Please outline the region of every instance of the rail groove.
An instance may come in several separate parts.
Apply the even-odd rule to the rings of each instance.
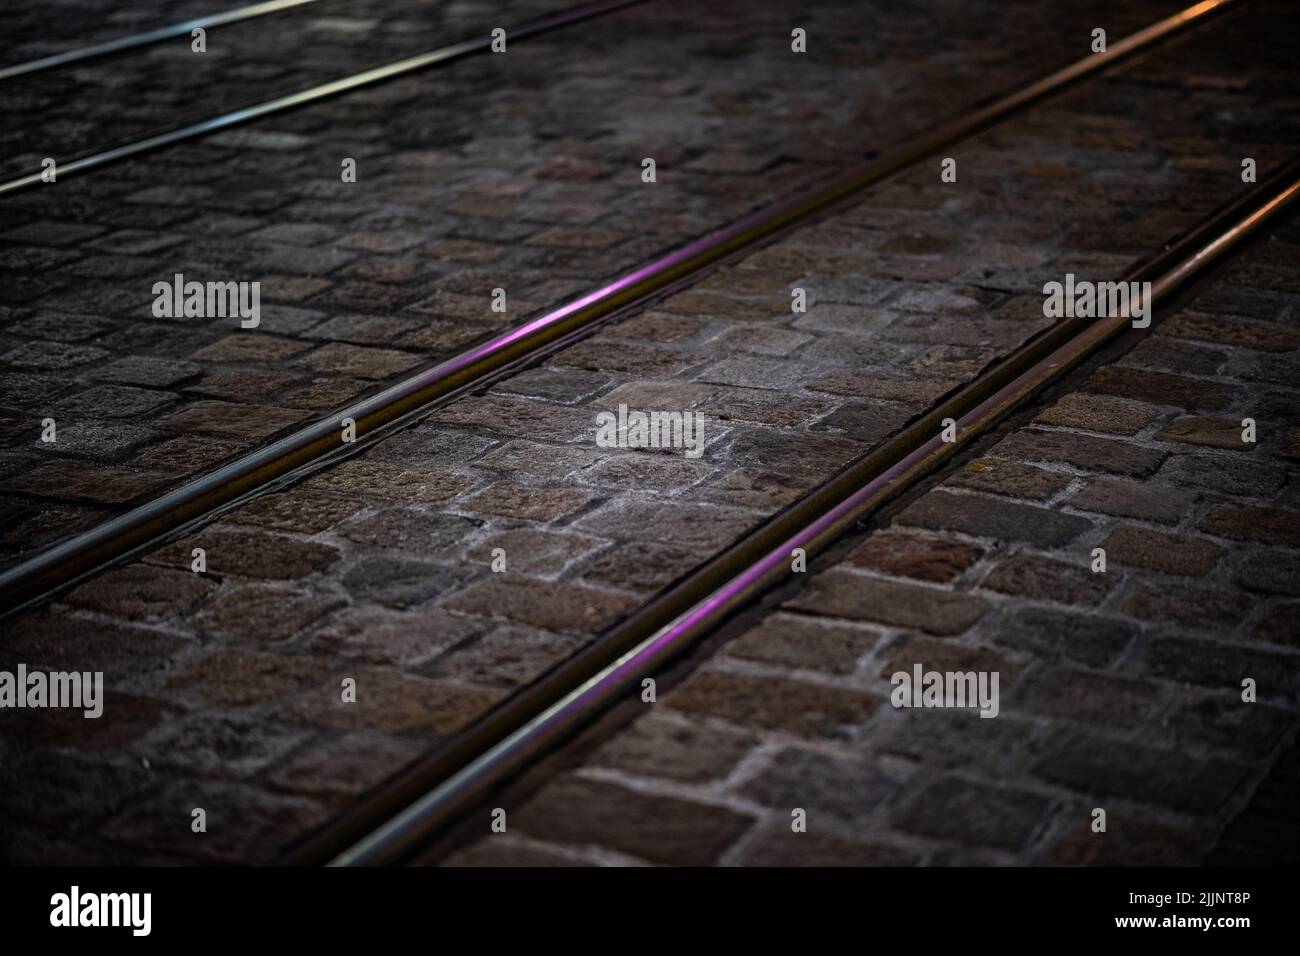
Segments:
[[[382,391],[304,427],[168,493],[75,536],[0,573],[0,615],[36,602],[103,566],[332,454],[357,450],[343,441],[344,420],[352,420],[359,441],[414,414],[429,411],[470,389],[481,387],[509,371],[593,331],[598,322],[610,320],[669,292],[739,252],[827,212],[900,171],[1117,62],[1126,59],[1243,0],[1203,0],[1110,45],[1105,53],[1093,54],[979,106],[908,141],[872,161],[835,176],[826,183],[767,206],[435,366],[408,377]],[[567,24],[642,0],[605,0],[560,13]],[[483,48],[486,41],[474,40],[443,50],[458,50],[457,56]],[[561,24],[554,16],[532,30],[554,29]]]
[[[299,864],[329,861],[331,865],[398,864],[423,848],[510,777],[558,746],[610,705],[639,690],[639,681],[677,657],[761,594],[791,576],[791,551],[801,547],[811,558],[875,509],[905,491],[1124,330],[1131,320],[1120,314],[1097,319],[1071,319],[1052,327],[941,402],[893,438],[859,459],[647,604],[630,617],[488,713],[444,748],[412,767],[345,816],[300,843],[284,861]],[[1150,307],[1155,307],[1295,205],[1300,196],[1300,156],[1240,197],[1224,205],[1188,234],[1124,276],[1121,281],[1150,282]],[[957,420],[956,442],[943,441],[940,424],[946,417]]]
[[[57,161],[57,172],[60,179],[181,142],[201,137],[269,115],[301,107],[355,90],[489,50],[493,41],[490,34],[485,34],[371,68],[299,91],[256,103],[116,146],[85,154],[69,161]],[[507,39],[517,42],[641,3],[648,0],[593,0],[555,13],[540,16],[506,28]],[[0,184],[0,197],[42,184],[45,170],[34,170]]]
[[[319,0],[267,0],[218,13],[182,21],[152,30],[133,34],[90,46],[55,54],[22,63],[0,68],[0,83],[24,76],[30,76],[49,70],[102,58],[157,44],[169,39],[190,34],[195,29],[204,29],[231,24],[317,2]]]

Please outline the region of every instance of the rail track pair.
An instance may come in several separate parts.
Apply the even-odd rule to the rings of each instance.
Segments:
[[[1052,327],[935,404],[916,421],[856,460],[636,611],[597,640],[490,710],[449,743],[409,768],[290,852],[288,863],[388,864],[409,858],[512,775],[555,748],[582,726],[790,574],[792,551],[815,555],[867,515],[949,461],[969,444],[1127,329],[1129,318],[1111,313],[1098,319],[1069,319]],[[15,609],[47,598],[97,570],[207,520],[268,488],[354,453],[411,421],[508,375],[690,283],[732,258],[857,199],[870,187],[1091,76],[1180,33],[1233,6],[1232,0],[1205,0],[1044,77],[967,111],[873,160],[725,226],[490,339],[171,492],[35,556],[0,575],[0,608]],[[1119,279],[1149,284],[1154,308],[1293,207],[1300,192],[1300,160],[1296,158],[1206,217],[1202,224]],[[488,49],[490,38],[479,37],[119,147],[71,160],[60,173],[78,172]],[[626,1],[586,4],[510,30],[517,40],[628,6]],[[0,185],[0,196],[37,185],[39,173]],[[342,439],[348,420],[355,425],[355,443]]]

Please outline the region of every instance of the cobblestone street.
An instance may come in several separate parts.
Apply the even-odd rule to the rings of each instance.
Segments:
[[[684,590],[717,559],[817,497],[840,469],[884,455],[940,405],[1049,333],[1048,283],[1121,281],[1300,154],[1300,79],[1293,5],[1256,0],[1090,75],[764,241],[750,242],[559,344],[282,475],[251,480],[237,496],[44,592],[34,586],[0,623],[0,859],[8,864],[271,864],[357,815],[413,768],[460,753],[483,727]],[[1274,865],[1300,864],[1300,226],[1281,212],[1246,242],[984,433],[967,435],[936,472],[898,485],[891,499],[679,656],[511,771],[406,860],[451,866]],[[651,0],[406,76],[0,197],[0,570],[11,572],[218,469],[404,382],[798,190],[819,187],[981,104],[1079,59],[1181,9],[1172,2],[777,2]],[[183,36],[128,54],[0,83],[1,180],[123,143],[563,9],[540,0],[508,4],[324,0],[211,30],[202,54]],[[109,21],[78,0],[54,24],[23,7],[0,49],[3,66],[215,11],[197,3],[117,4]],[[159,314],[154,286],[177,277],[260,287],[260,318]],[[6,699],[5,674],[102,671],[101,717],[62,707]],[[609,447],[599,425],[633,409],[701,422],[700,447]],[[931,672],[994,682],[984,708],[898,695],[896,677]]]

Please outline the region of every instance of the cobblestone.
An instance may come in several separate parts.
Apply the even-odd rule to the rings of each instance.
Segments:
[[[751,814],[761,805],[765,822],[737,848],[715,851],[715,862],[843,865],[963,861],[1074,864],[1184,864],[1205,859],[1254,863],[1289,859],[1282,762],[1243,813],[1242,806],[1300,724],[1297,701],[1293,514],[1268,502],[1295,480],[1291,468],[1251,453],[1261,472],[1228,467],[1245,456],[1214,445],[1175,442],[1168,430],[1203,400],[1189,391],[1144,408],[1118,445],[1145,456],[1141,477],[1114,477],[1114,457],[1078,454],[1078,428],[1097,429],[1099,422],[1042,414],[987,449],[977,463],[1008,476],[1000,488],[980,484],[985,470],[965,464],[808,580],[777,609],[763,614],[663,699],[669,714],[683,710],[696,726],[729,728],[725,747],[704,733],[674,739],[672,766],[706,767],[712,753],[726,754],[718,775],[687,778],[696,789],[677,790],[682,775],[655,766],[647,727],[664,721],[657,709],[631,723],[605,749],[640,739],[637,758],[616,765],[621,782]],[[888,705],[890,675],[918,663],[940,671],[995,671],[1000,675],[1001,707],[996,720],[957,710],[899,710]],[[790,832],[793,807],[808,808],[808,833]],[[1098,805],[1108,812],[1103,839],[1088,826]],[[596,772],[616,769],[595,760],[557,778]],[[741,730],[755,741],[737,763],[735,734]],[[1246,676],[1258,684],[1258,703],[1241,700]],[[1094,546],[1107,551],[1106,572],[1091,570]],[[834,682],[807,689],[814,673]],[[1151,343],[1173,342],[1158,327]],[[1185,448],[1166,459],[1171,443]]]
[[[904,523],[928,529],[954,531],[997,541],[1021,541],[1040,547],[1059,547],[1076,539],[1093,527],[1086,518],[991,497],[938,492],[911,506],[901,518]]]
[[[618,851],[654,862],[681,865],[702,865],[711,861],[750,827],[750,819],[725,809],[646,794],[595,781],[566,780],[548,787],[515,818],[518,826],[530,835],[558,842],[607,845]],[[653,821],[672,820],[668,827],[654,825]],[[635,821],[648,824],[643,831]]]

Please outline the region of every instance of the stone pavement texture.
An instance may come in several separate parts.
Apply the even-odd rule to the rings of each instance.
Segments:
[[[5,67],[159,28],[166,25],[207,15],[236,6],[225,7],[210,0],[118,0],[109,4],[99,0],[53,0],[40,4],[12,5],[6,10],[5,33],[0,38],[0,65]]]
[[[726,1],[702,10],[690,3],[654,2],[508,48],[506,55],[468,60],[0,200],[0,414],[4,419],[0,487],[9,503],[0,534],[0,559],[8,564],[419,368],[439,361],[547,306],[956,113],[962,106],[1076,58],[1093,18],[1064,5],[1001,4],[976,21],[959,2],[921,5],[826,3],[808,15],[788,4]],[[153,285],[181,273],[189,280],[261,282],[261,325],[244,331],[234,319],[158,319],[152,315]],[[137,107],[159,122],[203,112],[187,99],[227,85],[222,82],[149,88],[161,103],[113,100],[109,116]],[[270,43],[298,19],[286,13],[228,29]],[[1155,16],[1114,1],[1101,10],[1118,36]],[[798,14],[822,52],[797,57],[788,51],[789,23]],[[457,37],[491,21],[476,5],[458,23]],[[267,69],[268,58],[234,52],[234,71]],[[44,419],[52,417],[67,440],[50,446],[39,440]],[[44,124],[39,102],[30,114],[10,113],[15,130]],[[650,155],[660,164],[657,184],[640,183],[641,160]],[[340,182],[343,157],[357,159],[357,183]],[[354,37],[353,65],[380,58]],[[490,311],[494,288],[507,289],[507,314]],[[100,66],[131,76],[128,60]]]
[[[479,839],[450,858],[451,864],[734,864],[739,865],[1300,863],[1295,736],[1300,714],[1300,439],[1292,413],[1300,405],[1295,264],[1300,231],[1294,223],[1254,249],[1117,363],[1102,366],[992,441],[880,526],[856,536],[844,555],[810,571],[808,581],[653,704],[573,769],[555,774],[531,799],[507,806],[507,832],[490,835],[486,810],[467,826]],[[892,707],[892,674],[924,670],[998,672],[1001,712],[987,720],[976,711]],[[1270,421],[1254,444],[1242,442],[1240,420]],[[1242,702],[1242,680],[1257,683],[1257,702]],[[1094,547],[1106,550],[1106,571],[1093,572]],[[1106,832],[1092,828],[1097,808],[1106,811]],[[796,811],[805,813],[806,831],[791,828]]]
[[[1039,289],[1065,272],[1112,279],[1240,190],[1240,157],[1255,156],[1264,175],[1300,143],[1293,54],[1275,42],[1289,19],[1283,5],[1265,3],[954,148],[959,182],[942,184],[932,163],[482,394],[470,396],[366,450],[80,586],[53,605],[8,620],[0,664],[105,670],[110,694],[99,722],[34,711],[0,725],[6,858],[17,861],[262,861],[542,671],[1045,325]],[[1295,730],[1295,480],[1295,229],[1250,251],[1121,361],[1104,367],[862,541],[588,760],[511,811],[511,831],[463,850],[456,862],[996,862],[1275,856],[1287,761],[1241,810]],[[39,240],[56,207],[42,192],[8,201],[24,224],[0,235],[28,255],[5,328],[6,433],[21,433],[0,466],[11,554],[35,546],[494,329],[487,292],[500,283],[540,307],[958,110],[951,87],[988,94],[1072,58],[1098,21],[1118,36],[1166,11],[1003,4],[977,19],[955,6],[890,5],[875,21],[848,4],[820,6],[815,20],[835,53],[787,83],[789,10],[778,4],[694,11],[654,4],[512,50],[511,75],[489,62],[425,76],[250,128],[300,140],[267,167],[268,146],[205,141],[58,186],[91,228],[176,232],[167,247],[108,257],[83,237]],[[174,267],[222,261],[230,278],[284,270],[284,290],[257,333],[151,320],[144,292]],[[881,672],[900,660],[1003,667],[1003,716],[893,711]],[[701,459],[597,447],[595,414],[620,405],[703,412],[708,445]],[[76,441],[56,454],[31,438],[49,397]],[[378,170],[372,190],[348,194],[330,181],[339,154]],[[386,124],[432,94],[446,124]],[[14,368],[64,348],[96,353],[58,368]],[[1101,804],[1112,814],[1105,843],[1088,841],[1087,810]],[[1242,667],[1260,682],[1260,704],[1232,706]],[[1259,445],[1235,447],[1233,422],[1253,413]],[[662,156],[656,185],[638,182],[642,155]],[[219,170],[182,190],[177,180],[216,158]],[[192,807],[208,809],[209,834],[189,832]],[[794,806],[809,810],[808,833],[788,833]],[[1110,554],[1104,576],[1086,569],[1095,546]],[[791,288],[808,290],[808,312],[791,313]],[[202,238],[188,231],[202,221],[232,226]],[[341,679],[356,680],[356,703],[339,702]],[[207,574],[189,571],[194,547],[206,550]],[[99,378],[114,366],[154,380]]]
[[[417,0],[396,6],[386,0],[325,1],[206,30],[203,51],[196,51],[190,34],[157,43],[126,55],[89,62],[9,82],[0,112],[0,153],[5,177],[28,171],[48,155],[60,161],[157,131],[161,127],[198,120],[465,39],[556,8],[556,4],[535,0],[514,3],[508,11],[493,4]],[[242,137],[245,146],[266,145],[293,153],[296,141],[292,135],[256,133]],[[153,17],[153,26],[168,25],[186,18],[160,12]],[[77,48],[88,44],[64,41],[59,50]],[[186,185],[170,175],[159,185]],[[240,134],[228,134],[228,145],[238,145]],[[209,3],[204,12],[215,13],[224,7]],[[294,56],[284,55],[290,43]]]

